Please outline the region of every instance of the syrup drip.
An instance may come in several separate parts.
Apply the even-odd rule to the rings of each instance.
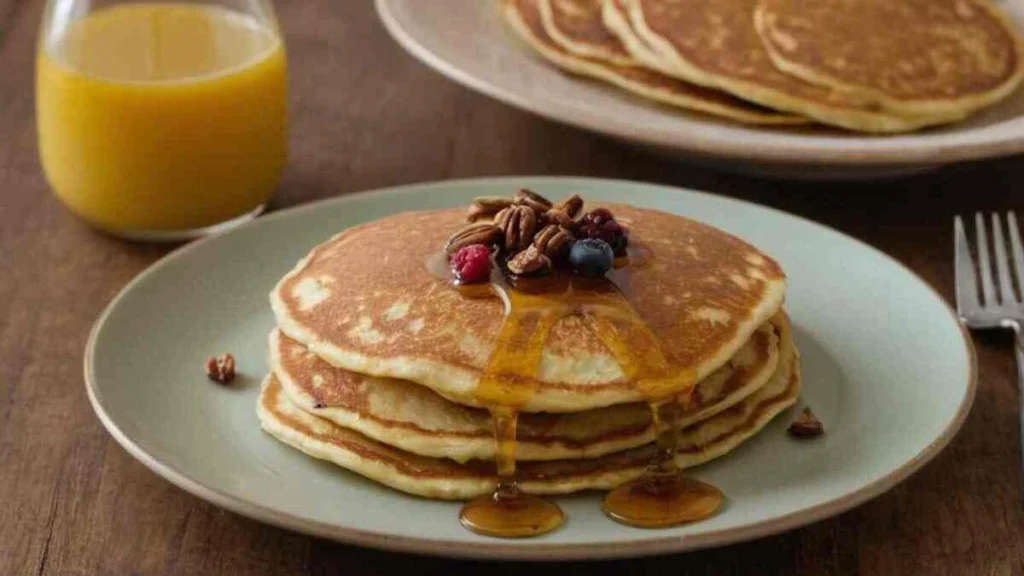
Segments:
[[[602,510],[615,521],[635,527],[648,528],[668,527],[704,519],[715,513],[722,503],[723,495],[718,488],[685,475],[676,460],[681,417],[684,412],[684,404],[674,399],[650,402],[656,433],[656,451],[643,476],[620,486],[607,493],[602,503]]]
[[[516,433],[518,409],[530,401],[538,385],[535,377],[547,337],[556,322],[568,313],[564,291],[553,285],[543,290],[528,291],[525,285],[519,290],[501,282],[491,282],[492,290],[504,293],[509,309],[498,336],[494,349],[477,387],[476,398],[481,404],[491,407],[496,450],[496,466],[499,480],[495,493],[469,501],[461,510],[460,519],[464,526],[478,533],[493,536],[515,538],[539,535],[555,529],[564,522],[564,514],[556,503],[520,492],[515,474]]]
[[[610,275],[615,291],[590,287],[585,290],[585,317],[595,333],[621,366],[625,376],[648,401],[656,436],[656,451],[643,476],[610,491],[602,502],[602,509],[613,520],[636,527],[666,527],[707,518],[717,510],[723,499],[721,491],[711,485],[686,477],[676,460],[682,417],[690,403],[697,376],[691,371],[674,367],[663,353],[658,339],[628,300],[630,278],[626,268],[619,268]]]
[[[681,418],[696,380],[693,373],[673,367],[661,350],[660,342],[630,303],[630,270],[644,266],[652,257],[648,249],[631,247],[627,257],[618,259],[608,278],[589,278],[557,274],[535,279],[522,278],[510,283],[498,270],[493,271],[490,284],[457,286],[464,296],[473,298],[504,296],[508,309],[494,349],[483,372],[475,395],[478,402],[491,408],[499,483],[494,493],[466,502],[459,517],[466,528],[485,535],[512,538],[535,536],[554,530],[564,522],[564,514],[556,503],[520,492],[516,477],[516,427],[519,408],[527,404],[538,387],[536,376],[543,348],[551,329],[563,316],[582,315],[650,405],[657,438],[657,451],[643,476],[608,493],[601,507],[614,520],[637,527],[663,527],[709,517],[721,504],[722,494],[716,487],[685,477],[675,461]],[[447,281],[450,277],[444,253],[431,257],[426,266],[432,274]],[[680,390],[688,391],[681,397],[675,394]]]
[[[484,535],[508,538],[520,538],[540,535],[558,528],[564,521],[564,514],[557,503],[520,492],[515,475],[515,461],[517,412],[511,408],[499,407],[491,410],[496,444],[496,463],[499,480],[498,485],[493,494],[479,497],[466,503],[460,513],[460,521],[466,528]]]

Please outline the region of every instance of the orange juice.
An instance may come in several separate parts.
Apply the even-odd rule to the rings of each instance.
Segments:
[[[171,3],[141,4],[113,5],[73,21],[40,47],[37,65],[37,121],[41,159],[47,179],[59,197],[74,211],[95,225],[116,233],[183,231],[208,226],[250,213],[266,202],[277,185],[286,160],[286,57],[277,31],[253,18],[220,7]]]

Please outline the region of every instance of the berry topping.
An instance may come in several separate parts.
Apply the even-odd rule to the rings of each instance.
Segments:
[[[595,208],[583,216],[583,220],[592,222],[596,224],[599,224],[606,220],[613,220],[614,218],[613,214],[607,208]]]
[[[473,283],[486,282],[490,277],[491,266],[490,251],[488,247],[482,244],[472,244],[461,248],[454,253],[449,262],[455,279],[462,283]]]
[[[577,236],[581,238],[594,238],[602,240],[611,247],[615,256],[624,256],[628,241],[628,231],[617,222],[611,212],[604,208],[597,208],[584,215],[578,223]]]
[[[604,274],[612,268],[614,260],[614,254],[610,245],[603,240],[596,238],[586,238],[572,243],[569,254],[569,264],[575,270],[583,275],[598,276]]]

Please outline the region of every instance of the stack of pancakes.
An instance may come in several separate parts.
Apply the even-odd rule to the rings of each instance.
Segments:
[[[654,101],[743,123],[767,125],[818,123],[862,132],[897,133],[957,121],[1013,93],[1024,75],[1024,51],[1017,32],[1001,13],[986,0],[501,0],[503,14],[512,27],[545,58],[566,71],[599,79]]]
[[[265,430],[286,444],[399,490],[431,498],[466,499],[492,492],[497,482],[493,430],[487,403],[477,394],[481,374],[492,355],[506,314],[507,298],[468,298],[429,268],[450,233],[466,223],[463,210],[401,213],[346,230],[312,250],[275,288],[270,297],[278,325],[269,337],[271,370],[258,401],[258,415]],[[697,383],[687,400],[677,459],[682,466],[693,466],[721,456],[758,432],[776,415],[797,401],[801,385],[798,356],[782,305],[786,280],[778,264],[749,244],[716,229],[676,215],[621,205],[610,205],[618,221],[630,228],[630,243],[642,243],[652,256],[630,273],[622,292],[632,314],[641,317],[674,367]],[[518,486],[526,492],[548,494],[610,488],[641,475],[656,449],[650,408],[617,359],[637,352],[625,341],[622,349],[610,350],[596,332],[586,309],[557,320],[542,343],[540,363],[519,411],[516,454]]]

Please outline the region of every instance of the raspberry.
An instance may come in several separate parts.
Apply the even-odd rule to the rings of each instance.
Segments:
[[[578,225],[577,234],[578,238],[591,238],[603,240],[612,248],[615,256],[623,256],[628,242],[628,232],[615,219],[609,210],[602,208],[598,208],[584,215]]]
[[[489,280],[491,268],[490,251],[488,247],[482,244],[473,244],[460,249],[451,257],[450,264],[455,279],[462,283],[477,283]]]

